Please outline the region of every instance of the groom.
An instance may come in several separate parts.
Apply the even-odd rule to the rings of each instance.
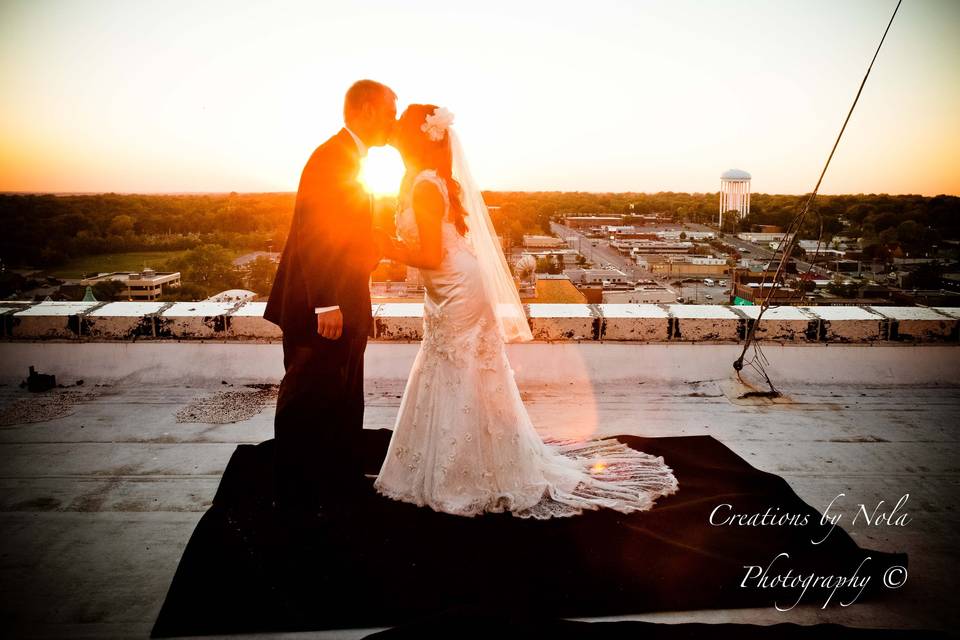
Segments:
[[[317,148],[304,167],[299,184],[291,226],[263,317],[282,328],[285,374],[280,385],[275,421],[275,496],[278,506],[314,511],[339,499],[344,505],[355,492],[365,488],[361,441],[363,418],[363,357],[372,321],[368,278],[380,259],[372,232],[372,200],[357,180],[361,160],[370,146],[384,146],[392,132],[396,117],[396,95],[389,87],[371,80],[359,80],[348,89],[344,103],[344,128]]]

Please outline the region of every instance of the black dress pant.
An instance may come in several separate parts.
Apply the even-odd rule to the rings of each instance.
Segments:
[[[366,486],[363,467],[362,436],[364,407],[363,362],[367,338],[367,331],[350,331],[346,326],[340,338],[331,340],[315,334],[305,337],[283,337],[285,374],[280,385],[275,420],[275,497],[280,507],[299,509],[311,509],[348,502]]]

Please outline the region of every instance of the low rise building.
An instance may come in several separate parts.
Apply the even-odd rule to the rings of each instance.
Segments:
[[[577,268],[575,269],[565,269],[564,274],[575,284],[625,283],[629,280],[627,274],[618,269],[607,268],[603,269],[585,269]]]
[[[566,274],[541,274],[537,273],[535,290],[531,292],[521,288],[521,303],[549,303],[560,304],[579,303],[584,304],[588,302],[586,296],[578,290]]]
[[[770,242],[779,242],[787,235],[784,233],[771,233],[749,232],[737,233],[736,237],[741,240],[748,242],[760,244],[766,244]]]
[[[526,248],[533,248],[537,249],[544,248],[556,248],[565,247],[566,243],[563,239],[552,236],[538,235],[523,235],[523,246]]]
[[[656,236],[662,240],[672,240],[674,241],[683,239],[686,240],[710,240],[716,238],[716,233],[711,231],[694,231],[685,229],[683,230],[671,230],[657,231]]]
[[[631,240],[612,241],[611,246],[622,254],[636,256],[636,255],[657,254],[690,254],[694,249],[694,243],[687,241]]]
[[[623,221],[623,215],[593,215],[587,216],[572,214],[568,214],[564,216],[564,224],[570,228],[583,229],[613,225],[620,225]]]
[[[669,256],[666,260],[659,262],[648,262],[647,266],[652,274],[663,277],[687,277],[720,276],[729,273],[731,268],[728,264],[726,259],[720,258],[689,256]]]
[[[80,281],[80,285],[91,285],[111,280],[124,282],[127,287],[123,294],[131,301],[148,301],[157,300],[163,293],[164,288],[175,288],[181,285],[181,272],[158,272],[149,268],[139,272],[118,272],[100,273],[96,276],[84,278]]]
[[[525,255],[530,255],[536,259],[545,258],[550,258],[556,261],[563,266],[576,264],[577,257],[580,255],[578,251],[573,249],[546,249],[532,250],[522,251],[521,257]]]
[[[625,290],[603,291],[602,296],[602,303],[609,304],[645,304],[674,303],[678,300],[675,292],[666,287],[654,285],[641,285],[631,289]]]

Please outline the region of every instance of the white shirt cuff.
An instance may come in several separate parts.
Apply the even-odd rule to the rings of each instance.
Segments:
[[[334,306],[320,307],[315,308],[315,313],[320,314],[318,313],[322,313],[336,309],[339,309],[339,305],[332,305]]]

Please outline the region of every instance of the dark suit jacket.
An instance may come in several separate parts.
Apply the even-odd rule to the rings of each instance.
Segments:
[[[263,317],[278,325],[287,336],[308,339],[317,336],[315,307],[339,305],[344,317],[344,336],[366,334],[372,321],[368,277],[379,261],[373,242],[371,200],[356,178],[360,168],[359,152],[349,132],[344,128],[316,149],[304,167],[299,184],[291,226]]]

